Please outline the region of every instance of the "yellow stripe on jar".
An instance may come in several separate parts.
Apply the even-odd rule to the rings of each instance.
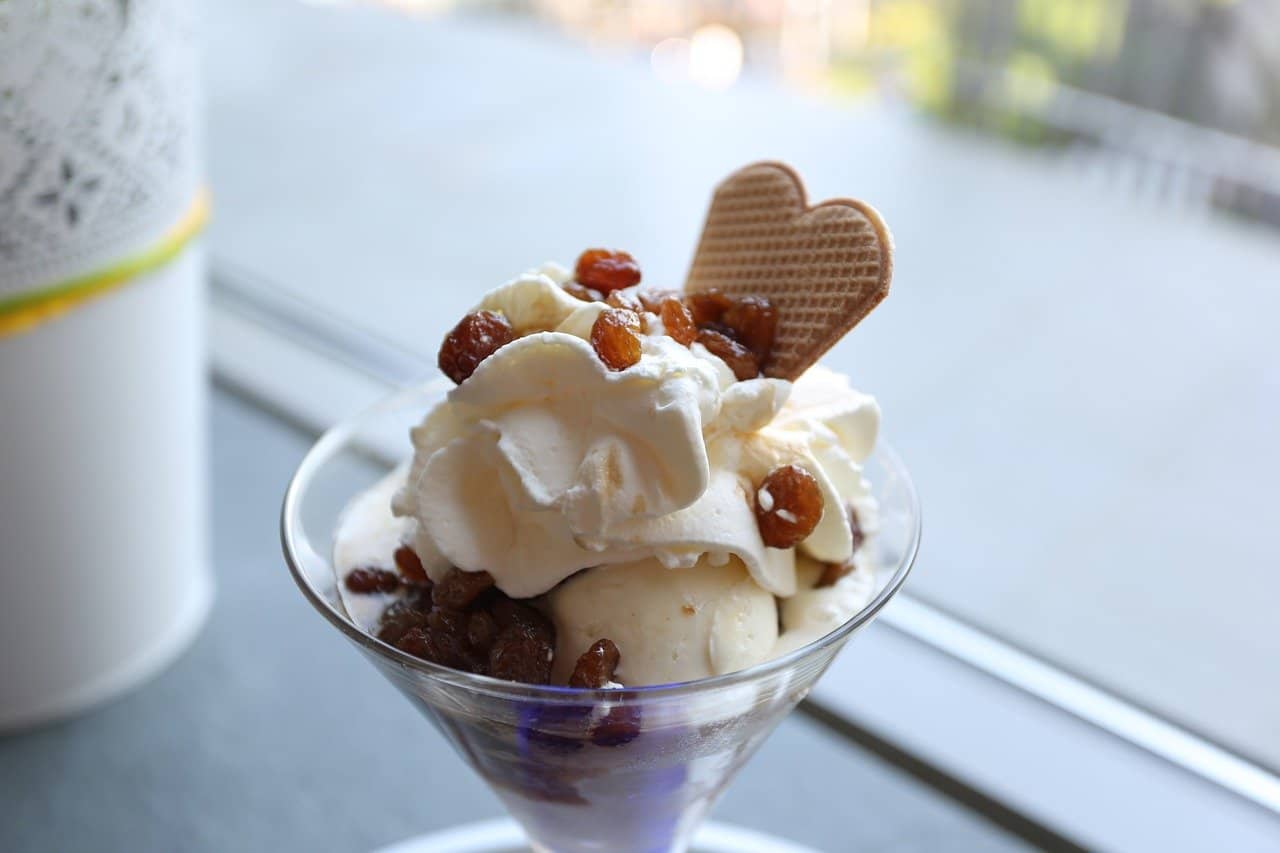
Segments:
[[[207,189],[202,189],[184,215],[156,244],[144,251],[97,271],[72,278],[49,287],[0,300],[0,337],[22,333],[56,318],[93,299],[125,285],[136,278],[159,268],[177,256],[193,238],[199,234],[208,221],[210,210],[210,198]]]

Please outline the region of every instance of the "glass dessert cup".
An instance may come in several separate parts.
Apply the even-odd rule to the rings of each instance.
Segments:
[[[349,619],[341,602],[331,557],[338,518],[347,501],[410,455],[407,433],[450,385],[404,390],[326,433],[304,458],[285,495],[282,517],[282,544],[293,577],[311,604],[420,709],[471,767],[493,787],[536,850],[575,853],[579,851],[680,851],[686,849],[692,833],[733,777],[782,719],[805,696],[845,643],[874,617],[901,586],[914,561],[920,537],[919,504],[907,472],[892,450],[881,442],[864,468],[881,509],[879,530],[870,541],[877,552],[876,591],[868,605],[831,633],[786,655],[734,673],[680,684],[601,690],[521,684],[455,670],[413,657],[372,637]]]

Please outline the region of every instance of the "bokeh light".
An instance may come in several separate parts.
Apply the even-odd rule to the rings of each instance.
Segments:
[[[690,73],[690,41],[685,38],[674,37],[662,40],[651,51],[651,66],[656,77],[665,82],[674,83],[688,80]]]
[[[700,85],[713,90],[727,89],[737,81],[742,69],[744,52],[742,40],[735,31],[721,24],[711,24],[696,29],[689,43],[689,77]]]

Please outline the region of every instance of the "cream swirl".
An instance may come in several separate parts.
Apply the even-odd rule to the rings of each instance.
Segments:
[[[596,356],[589,342],[591,325],[605,305],[579,301],[558,286],[564,271],[551,267],[524,275],[488,294],[479,307],[503,313],[521,337],[491,355],[413,430],[414,460],[394,503],[396,514],[412,518],[414,546],[434,578],[452,566],[491,573],[500,589],[515,598],[541,595],[581,569],[655,558],[668,569],[694,567],[703,556],[713,566],[737,556],[755,583],[773,595],[789,596],[796,592],[795,550],[765,547],[754,516],[754,486],[775,466],[795,462],[815,474],[828,509],[801,549],[820,561],[846,561],[853,553],[848,515],[839,509],[852,502],[870,517],[874,512],[858,464],[870,451],[879,422],[875,401],[850,389],[845,378],[816,367],[795,384],[770,378],[735,382],[723,363],[697,344],[689,349],[660,334],[644,335],[639,363],[613,372]]]

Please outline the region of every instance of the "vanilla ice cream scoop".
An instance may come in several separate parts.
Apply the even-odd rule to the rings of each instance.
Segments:
[[[668,569],[654,558],[605,566],[580,573],[556,587],[547,597],[548,611],[557,628],[557,648],[552,680],[566,683],[579,654],[601,636],[611,639],[623,653],[614,680],[627,685],[674,683],[735,671],[767,659],[778,641],[778,611],[774,596],[757,585],[736,557],[717,567],[703,560],[689,569]]]

